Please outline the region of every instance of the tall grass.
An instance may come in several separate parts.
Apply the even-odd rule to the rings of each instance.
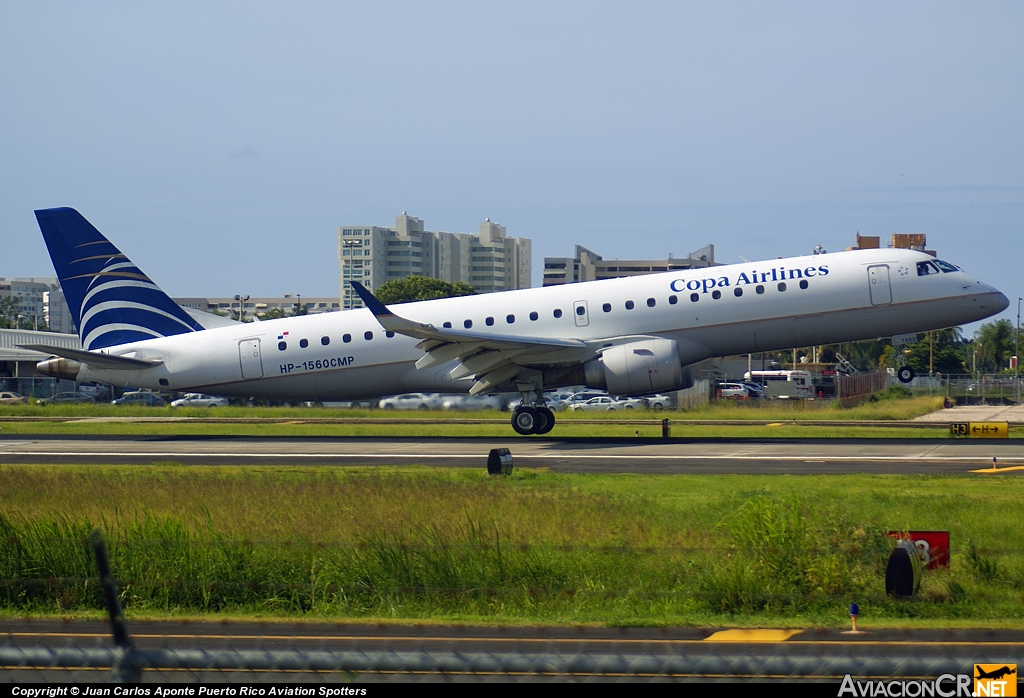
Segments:
[[[93,526],[103,528],[128,613],[158,615],[221,613],[267,616],[621,623],[840,623],[850,600],[876,618],[934,618],[949,622],[1019,622],[1024,613],[1022,480],[907,477],[766,478],[751,476],[575,476],[525,471],[501,480],[462,470],[395,469],[79,468],[0,466],[0,607],[9,613],[76,613],[102,608],[86,537]],[[912,527],[953,529],[954,552],[950,571],[929,574],[919,600],[894,602],[883,595],[884,565],[892,542],[883,531]]]

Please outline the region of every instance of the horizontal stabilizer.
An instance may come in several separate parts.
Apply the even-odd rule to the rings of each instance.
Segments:
[[[74,349],[38,344],[17,345],[22,348],[49,354],[81,362],[98,369],[111,370],[137,370],[149,368],[160,365],[163,361],[152,361]]]

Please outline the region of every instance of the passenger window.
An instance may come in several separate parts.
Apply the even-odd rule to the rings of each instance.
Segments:
[[[443,328],[447,328],[450,329],[452,328],[452,324],[450,321],[447,321],[443,322]]]
[[[625,302],[625,307],[628,311],[634,308],[634,302],[631,300],[629,300]]]
[[[469,329],[473,327],[473,321],[470,319],[466,319],[463,324],[466,329]]]
[[[670,295],[668,299],[669,304],[673,305],[677,304],[678,300],[677,296],[674,295]]]
[[[329,345],[330,341],[330,340],[329,336],[323,336],[320,341],[323,346],[325,346]]]
[[[736,287],[734,290],[734,296],[739,297],[743,296],[743,291],[741,287]]]
[[[485,324],[488,326],[493,326],[494,324],[494,318],[489,316],[485,320]]]
[[[391,331],[386,331],[385,334],[387,338],[392,338],[395,336],[395,332]]]
[[[283,351],[287,349],[287,342],[281,340],[278,344],[278,350]]]
[[[604,303],[602,307],[603,312],[607,313],[611,311],[611,304],[609,303]]]
[[[762,285],[758,285],[755,290],[757,294],[764,294],[766,288]]]
[[[352,339],[351,335],[347,333],[345,334],[344,334],[342,339],[344,343],[350,343]]]
[[[655,307],[657,301],[653,298],[648,298],[646,302],[648,307]]]
[[[539,316],[537,312],[536,311],[532,311],[529,315],[530,321],[534,321],[538,320]]]
[[[785,282],[780,282],[778,285],[778,289],[781,293],[782,292],[786,291],[787,286]]]
[[[808,285],[808,280],[804,279],[799,282],[799,287],[802,289],[807,289],[809,284]]]
[[[556,318],[560,318],[562,315],[562,310],[560,309],[555,309],[553,312],[553,316]],[[578,314],[582,314],[583,313],[579,313],[579,309],[577,310]]]
[[[364,339],[367,340],[372,340],[373,338],[373,332],[371,331],[366,331],[364,334]]]
[[[506,316],[506,322],[509,324],[513,324],[515,321],[515,316],[514,314],[510,314]]]
[[[576,309],[576,314],[580,316],[582,316],[587,313],[586,312],[586,308],[583,306],[578,306]]]
[[[712,292],[712,295],[713,299],[717,299],[716,300],[721,298],[721,293],[720,291],[716,289],[716,290]]]
[[[693,302],[697,302],[699,299],[699,294],[693,292],[690,296],[690,300]]]
[[[307,339],[304,338],[300,340],[299,345],[302,348],[307,348],[309,344]]]

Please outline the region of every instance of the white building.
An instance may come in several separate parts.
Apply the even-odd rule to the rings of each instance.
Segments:
[[[716,266],[714,259],[714,246],[710,244],[682,258],[676,258],[671,255],[666,260],[621,259],[605,260],[599,255],[580,245],[575,245],[575,257],[545,257],[544,263],[543,286],[557,285],[654,273]]]
[[[506,228],[487,219],[480,225],[477,234],[425,231],[422,220],[403,213],[396,220],[394,229],[375,226],[341,226],[338,233],[338,254],[340,265],[340,298],[344,308],[362,307],[362,303],[348,282],[355,279],[372,290],[388,281],[418,275],[436,278],[449,282],[462,281],[471,285],[480,293],[530,287],[531,265],[531,239],[506,237]]]
[[[75,329],[73,320],[57,279],[52,277],[21,277],[8,279],[0,277],[0,298],[13,297],[19,299],[15,311],[16,315],[20,317],[20,322],[33,328],[46,327],[55,332],[74,333]],[[18,318],[10,318],[17,322]]]

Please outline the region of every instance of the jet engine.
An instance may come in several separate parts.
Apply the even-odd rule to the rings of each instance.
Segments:
[[[584,366],[587,386],[606,390],[613,395],[643,395],[661,391],[681,389],[693,384],[693,370],[684,371],[680,360],[678,343],[674,340],[662,338],[645,339],[605,348],[600,357],[588,361]]]

